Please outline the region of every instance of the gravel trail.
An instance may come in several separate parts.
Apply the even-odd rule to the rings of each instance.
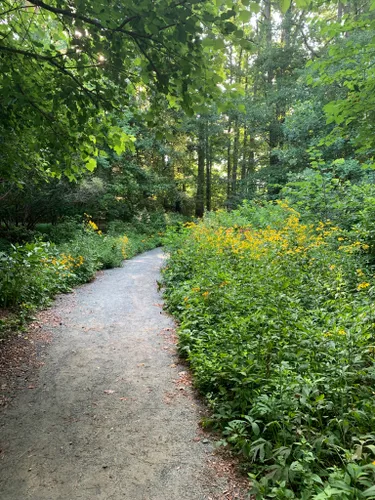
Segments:
[[[60,316],[62,325],[46,325],[53,334],[53,341],[47,348],[44,366],[38,372],[34,384],[19,391],[14,401],[0,416],[1,457],[0,462],[0,499],[5,500],[199,500],[214,498],[223,490],[223,482],[207,464],[212,446],[199,436],[199,406],[192,393],[184,367],[179,365],[173,342],[173,321],[162,310],[161,298],[156,284],[164,257],[162,250],[156,249],[127,261],[122,268],[105,271],[94,282],[77,289],[74,294],[59,297],[52,310]]]

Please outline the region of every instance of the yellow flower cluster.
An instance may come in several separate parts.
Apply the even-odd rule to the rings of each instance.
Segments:
[[[129,238],[125,235],[124,235],[120,237],[119,240],[121,247],[121,252],[124,259],[128,258],[127,257],[127,249],[129,242]]]
[[[366,282],[365,282],[358,284],[357,289],[359,291],[366,289],[370,286],[370,283]]]
[[[257,229],[245,227],[213,227],[203,224],[197,225],[193,223],[188,223],[184,226],[191,231],[192,236],[201,247],[219,254],[230,251],[241,259],[249,258],[258,260],[268,255],[276,256],[291,255],[304,255],[310,250],[323,245],[327,245],[326,238],[339,229],[322,223],[319,226],[319,233],[315,232],[313,227],[300,222],[298,213],[292,209],[288,209],[289,214],[282,228],[276,229],[269,226],[263,229]]]
[[[74,257],[71,255],[62,254],[60,259],[59,260],[59,264],[61,264],[65,269],[70,270],[75,269],[73,268],[78,268],[83,265],[84,261],[84,257],[82,256]]]
[[[284,202],[277,203],[285,212],[285,218],[278,224],[261,228],[235,225],[231,227],[220,226],[220,216],[216,225],[215,220],[196,224],[191,222],[184,224],[196,246],[196,252],[202,260],[219,258],[240,259],[248,263],[266,260],[272,265],[286,259],[292,259],[294,263],[301,262],[305,265],[311,266],[324,264],[323,268],[329,271],[335,281],[337,287],[341,287],[343,269],[341,263],[342,259],[345,259],[355,252],[366,250],[367,245],[358,240],[352,243],[345,241],[343,246],[338,247],[344,252],[340,255],[333,249],[337,248],[335,242],[345,240],[340,235],[341,229],[335,226],[329,221],[321,222],[316,225],[302,223],[298,213]],[[370,283],[366,281],[366,274],[360,269],[356,269],[356,274],[358,281],[357,290],[362,291],[370,288]],[[229,282],[222,280],[216,285],[220,288],[225,287]],[[192,292],[200,292],[200,288],[193,288]],[[207,298],[208,292],[201,293]]]
[[[102,235],[102,231],[100,230],[99,229],[97,225],[92,219],[91,215],[84,213],[84,214],[86,221],[86,229],[89,231],[93,231],[97,232],[98,235]]]
[[[90,219],[87,223],[89,227],[95,231],[98,231],[98,227],[95,222],[94,222],[91,220]]]
[[[338,248],[338,250],[342,251],[349,254],[352,254],[361,250],[367,251],[369,249],[369,245],[363,243],[359,241],[356,241],[352,243],[347,245],[343,245]],[[343,241],[343,239],[338,238],[339,241]]]

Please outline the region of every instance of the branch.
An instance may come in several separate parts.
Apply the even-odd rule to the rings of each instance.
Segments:
[[[97,104],[93,96],[100,100],[105,100],[100,96],[91,91],[84,86],[75,75],[70,72],[63,66],[55,62],[54,58],[31,52],[20,49],[12,48],[5,46],[0,45],[0,51],[4,51],[10,53],[17,54],[32,58],[32,59],[45,61],[51,65],[55,67],[62,73],[70,77],[84,93],[88,94],[87,95],[93,103],[93,104],[97,105]]]
[[[69,9],[63,9],[51,6],[47,4],[40,0],[29,0],[30,3],[36,6],[49,11],[53,13],[62,15],[74,19],[78,19],[95,26],[101,29],[106,29],[97,19],[93,19],[83,15],[76,13]]]
[[[59,14],[73,19],[80,20],[88,24],[95,26],[101,30],[106,31],[113,32],[115,31],[123,33],[133,38],[137,37],[138,38],[151,39],[153,35],[144,35],[134,32],[122,29],[121,26],[117,28],[109,28],[103,25],[98,19],[94,19],[78,13],[72,11],[68,9],[63,9],[51,6],[47,4],[40,0],[29,0],[30,3],[36,6],[46,10],[55,14]]]
[[[129,17],[124,20],[119,26],[116,30],[122,30],[123,27],[127,24],[133,20],[140,18],[140,15],[135,15],[130,17]]]
[[[156,74],[159,79],[160,79],[161,76],[158,69],[156,67],[154,63],[147,53],[145,51],[138,40],[134,39],[134,40],[142,54],[144,55],[149,62]]]
[[[30,5],[20,5],[20,6],[12,8],[6,11],[0,12],[0,17],[3,16],[4,16],[12,12],[17,11],[23,9],[27,9],[34,8]]]
[[[304,43],[306,47],[311,53],[313,56],[319,58],[320,56],[310,45],[304,32],[303,31],[302,26],[300,29],[300,32],[302,36]]]
[[[10,193],[12,191],[13,187],[13,185],[6,193],[1,196],[0,197],[0,201],[4,200]]]

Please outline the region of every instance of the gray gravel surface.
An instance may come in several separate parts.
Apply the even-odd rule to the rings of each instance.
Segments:
[[[92,283],[79,288],[71,295],[59,297],[53,308],[60,315],[62,324],[53,327],[53,341],[48,347],[44,365],[39,371],[33,387],[24,387],[0,418],[1,455],[0,468],[0,500],[184,500],[208,499],[223,489],[223,479],[218,479],[208,465],[207,457],[212,447],[205,438],[198,441],[200,408],[189,387],[175,382],[185,377],[184,367],[179,365],[171,337],[173,322],[162,310],[161,298],[157,290],[157,282],[164,255],[159,248],[126,262],[123,268],[105,271]]]

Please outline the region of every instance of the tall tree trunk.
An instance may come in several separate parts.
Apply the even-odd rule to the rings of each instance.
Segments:
[[[231,191],[231,184],[232,166],[231,159],[232,161],[231,150],[231,120],[229,120],[228,127],[228,135],[227,156],[227,198],[229,198]]]
[[[198,158],[198,165],[197,186],[195,208],[195,217],[202,217],[204,213],[204,193],[205,171],[205,149],[204,132],[200,123],[199,129],[199,133],[197,150]]]
[[[273,150],[277,145],[277,122],[276,109],[274,115],[271,120],[268,131],[269,139],[269,161],[270,165],[277,164],[277,157],[273,154]],[[264,11],[265,26],[266,46],[268,53],[272,48],[272,21],[271,0],[265,0],[264,5]],[[273,83],[274,77],[274,71],[271,64],[268,64],[267,77],[268,91],[272,92]]]
[[[251,135],[249,143],[249,159],[247,172],[247,176],[250,175],[254,174],[255,170],[255,152],[256,146],[254,138]]]
[[[344,11],[344,5],[341,0],[339,0],[337,10],[337,21],[340,22],[342,18]]]
[[[237,189],[237,174],[238,166],[239,144],[239,131],[238,118],[236,118],[234,126],[234,130],[233,153],[232,173],[231,180],[231,191],[232,195],[236,195]]]
[[[247,176],[247,159],[248,153],[247,148],[248,130],[246,125],[245,124],[244,130],[244,134],[242,151],[243,151],[242,155],[241,172],[241,181],[245,181],[245,180]]]
[[[244,181],[246,177],[247,163],[247,155],[248,151],[247,150],[248,128],[246,121],[244,127],[244,131],[242,149],[241,175],[241,181]],[[245,77],[245,85],[244,90],[246,96],[248,93],[248,82],[249,62],[249,58],[246,54],[245,59],[244,71]]]
[[[209,134],[208,120],[206,126],[205,142],[206,148],[205,154],[206,168],[206,207],[207,211],[211,211],[211,170],[212,160],[211,156],[212,150]]]

